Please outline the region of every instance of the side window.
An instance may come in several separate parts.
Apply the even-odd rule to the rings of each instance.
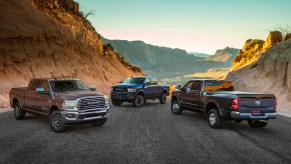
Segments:
[[[151,83],[149,78],[146,78],[144,82],[145,85],[150,85],[150,83]]]
[[[48,81],[43,81],[42,86],[41,84],[41,88],[44,88],[44,91],[50,91],[49,85]]]
[[[35,90],[41,86],[41,80],[35,80],[34,82],[33,80],[30,90],[33,91],[37,91]]]
[[[191,87],[193,83],[193,81],[190,81],[186,83],[183,88],[187,88],[191,89]]]
[[[191,90],[200,90],[202,85],[202,82],[200,81],[195,81],[193,86],[192,86]]]
[[[155,78],[151,78],[151,84],[153,85],[157,85],[158,83],[157,84],[157,79]]]

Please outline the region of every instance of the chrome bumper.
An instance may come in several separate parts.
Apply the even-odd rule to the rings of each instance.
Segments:
[[[77,123],[88,122],[92,122],[100,120],[107,119],[107,117],[109,114],[109,106],[108,108],[96,109],[97,110],[88,111],[72,110],[65,110],[61,111],[62,116],[64,123]]]
[[[251,113],[242,113],[235,111],[231,111],[231,118],[238,119],[275,119],[277,115],[277,112],[273,113],[265,113],[262,115],[254,115]]]

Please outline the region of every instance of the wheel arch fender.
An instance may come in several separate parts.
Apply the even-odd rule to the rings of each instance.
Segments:
[[[215,100],[211,100],[209,101],[208,101],[205,107],[205,114],[209,114],[207,113],[212,109],[217,109],[218,112],[221,116],[221,109],[218,104]]]

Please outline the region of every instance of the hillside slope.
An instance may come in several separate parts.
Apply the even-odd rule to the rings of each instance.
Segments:
[[[240,49],[233,48],[229,47],[226,47],[226,48],[218,50],[216,52],[214,55],[210,56],[204,60],[209,61],[213,61],[225,63],[225,67],[230,67],[232,64],[233,59],[235,58],[240,50]]]
[[[268,38],[265,42],[256,40],[254,41],[248,40],[245,45],[240,55],[233,65],[232,70],[228,75],[226,79],[233,81],[236,89],[238,90],[247,91],[261,92],[268,93],[273,93],[277,96],[279,108],[282,110],[287,110],[291,111],[291,103],[289,102],[291,97],[291,39],[281,42],[282,40],[279,38],[269,39],[272,34],[271,32]],[[268,43],[269,47],[263,46],[263,45]],[[252,42],[254,44],[248,44]],[[245,62],[247,61],[253,61],[251,62]]]
[[[26,86],[31,78],[60,77],[73,77],[81,79],[87,84],[95,84],[98,91],[109,94],[110,86],[128,76],[133,75],[141,74],[141,72],[133,72],[131,65],[122,64],[122,62],[115,52],[103,45],[99,35],[91,25],[82,15],[78,10],[78,4],[73,1],[63,0],[54,0],[50,1],[36,0],[8,0],[0,0],[0,78],[1,88],[0,97],[0,107],[8,107],[8,93],[11,87],[21,87]]]

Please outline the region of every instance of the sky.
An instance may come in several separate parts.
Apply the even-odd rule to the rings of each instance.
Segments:
[[[136,40],[141,40],[149,44],[167,47],[183,49],[189,52],[198,52],[214,54],[217,49],[221,49],[227,47],[242,48],[244,43],[248,39],[266,39],[269,31],[275,30],[279,26],[291,25],[291,0],[74,0],[80,4],[80,10],[86,12],[92,10],[96,13],[88,17],[89,21],[93,24],[97,32],[107,39]]]

